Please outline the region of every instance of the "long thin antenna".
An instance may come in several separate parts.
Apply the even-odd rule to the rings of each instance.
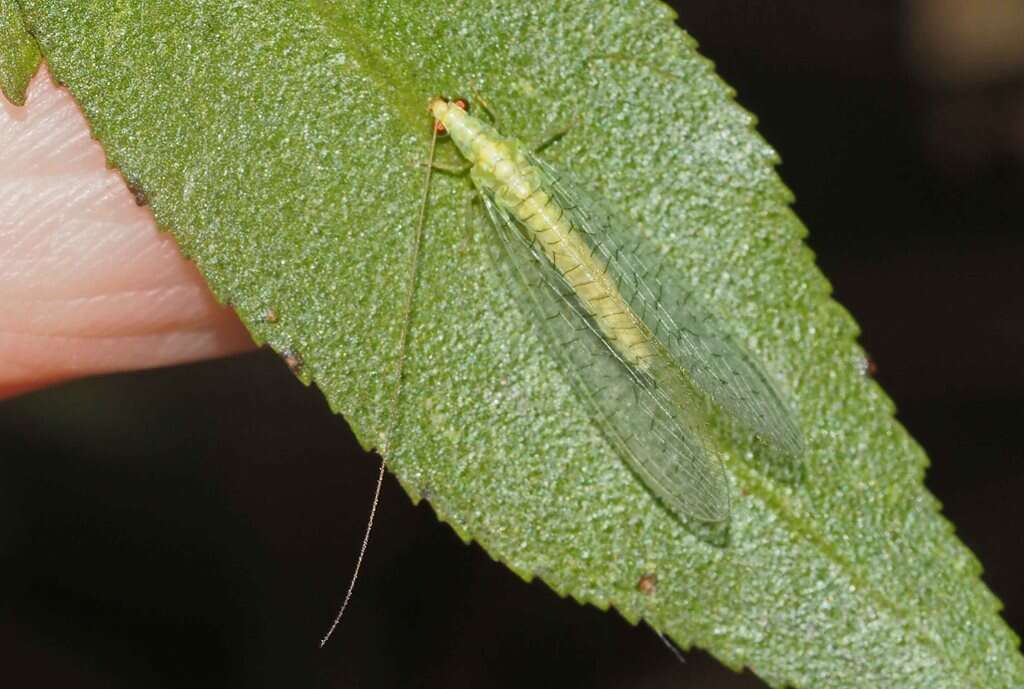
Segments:
[[[397,420],[398,406],[411,324],[411,317],[417,281],[418,263],[431,179],[438,131],[434,126],[423,189],[421,207],[413,240],[410,259],[411,269],[410,285],[407,293],[403,311],[403,328],[400,338],[398,371],[394,390],[389,406],[388,424],[380,452],[381,460],[371,507],[366,527],[355,566],[343,601],[330,627],[320,642],[320,648],[324,647],[340,622],[352,597],[367,549],[380,500],[390,442]]]
[[[652,629],[663,643],[673,655],[679,663],[686,664],[686,660],[681,650],[664,634],[657,631]]]

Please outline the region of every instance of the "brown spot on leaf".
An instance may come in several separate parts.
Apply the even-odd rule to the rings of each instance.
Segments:
[[[878,371],[878,367],[875,361],[870,356],[866,356],[866,361],[865,372],[869,377],[874,378]]]
[[[657,576],[653,573],[646,573],[641,576],[636,586],[637,591],[646,595],[650,595],[656,592],[657,584]]]
[[[297,376],[301,373],[303,366],[303,362],[301,358],[297,353],[290,349],[286,349],[281,352],[281,357],[292,372]]]
[[[140,207],[148,205],[148,198],[146,192],[136,183],[128,181],[127,184],[128,189],[134,198],[136,205]]]

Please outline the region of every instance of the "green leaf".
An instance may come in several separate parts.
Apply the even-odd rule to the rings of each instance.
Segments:
[[[502,115],[501,130],[525,139],[575,117],[576,126],[543,154],[617,209],[664,258],[667,286],[696,290],[764,362],[793,405],[809,447],[803,482],[782,484],[763,472],[752,447],[738,438],[726,459],[735,509],[727,545],[711,545],[688,532],[651,496],[603,441],[514,297],[489,265],[481,237],[490,227],[465,220],[472,187],[465,177],[437,175],[433,186],[397,429],[387,459],[413,498],[427,498],[439,516],[525,578],[539,576],[557,591],[651,624],[684,646],[703,646],[732,668],[750,667],[774,687],[1009,687],[1024,684],[1024,662],[972,555],[957,540],[922,483],[926,456],[892,417],[893,405],[864,373],[855,322],[830,296],[774,168],[777,158],[666,8],[650,1],[545,4],[472,0],[447,6],[417,2],[118,2],[115,9],[69,2],[21,2],[29,24],[56,74],[76,95],[110,157],[205,274],[218,296],[235,307],[257,339],[289,354],[303,380],[315,382],[368,448],[382,442],[395,375],[411,233],[420,207],[422,169],[429,137],[428,96],[481,91]],[[457,160],[449,145],[441,145],[441,158]]]
[[[39,66],[42,58],[36,43],[26,29],[15,0],[0,0],[0,92],[11,102],[17,105],[24,105],[27,85]]]

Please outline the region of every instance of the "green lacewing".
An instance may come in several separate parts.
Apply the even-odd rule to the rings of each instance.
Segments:
[[[448,134],[469,166],[470,177],[493,224],[497,241],[496,268],[512,277],[545,342],[612,445],[647,485],[677,516],[712,524],[727,521],[730,511],[728,487],[721,460],[706,440],[704,408],[709,401],[784,455],[798,460],[804,453],[803,437],[782,397],[757,359],[743,348],[721,320],[692,293],[672,294],[636,254],[627,250],[623,229],[594,209],[588,198],[517,139],[500,134],[494,126],[469,113],[465,102],[436,97],[427,106],[435,122],[435,133]]]
[[[464,159],[494,229],[495,266],[504,283],[520,285],[515,292],[534,319],[543,340],[611,444],[647,486],[678,517],[712,524],[727,522],[730,512],[728,486],[721,460],[707,442],[702,409],[709,400],[786,456],[799,460],[804,451],[803,438],[787,406],[758,361],[739,344],[720,319],[692,293],[672,295],[637,255],[627,250],[622,229],[594,209],[588,198],[515,138],[504,136],[493,126],[469,114],[466,101],[434,97],[427,107],[435,122],[421,206],[410,253],[410,283],[404,306],[398,372],[380,453],[386,456],[396,420],[432,168],[438,135],[449,135]],[[382,461],[367,527],[345,598],[320,647],[324,646],[342,618],[354,590],[374,520],[385,467]],[[654,592],[654,575],[637,585],[642,592]]]

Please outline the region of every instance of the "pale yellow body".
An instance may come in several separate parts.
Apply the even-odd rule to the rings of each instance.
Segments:
[[[521,228],[528,234],[525,239],[537,246],[573,289],[586,310],[591,314],[611,346],[630,364],[643,370],[652,353],[651,335],[643,321],[636,315],[621,293],[603,259],[595,254],[592,246],[578,228],[574,228],[566,212],[548,192],[541,188],[539,171],[526,157],[519,142],[501,135],[492,127],[453,104],[439,98],[431,101],[430,112],[446,129],[464,157],[472,164],[472,180],[498,204],[519,221]]]
[[[471,177],[493,221],[502,251],[496,269],[512,266],[527,294],[521,303],[536,319],[544,340],[611,443],[651,489],[679,516],[717,524],[729,518],[729,487],[708,426],[709,401],[774,446],[773,456],[797,466],[804,451],[801,431],[765,371],[694,294],[665,291],[639,258],[619,244],[628,234],[594,212],[588,200],[517,141],[467,113],[456,103],[435,97],[428,107],[438,126],[444,128],[470,166]]]

